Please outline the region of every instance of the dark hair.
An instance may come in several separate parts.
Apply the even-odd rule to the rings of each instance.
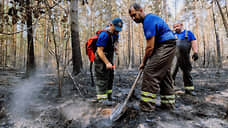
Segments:
[[[131,9],[132,7],[137,11],[141,9],[142,7],[139,5],[141,4],[135,3],[131,5],[130,5],[129,9],[129,13],[131,13]]]

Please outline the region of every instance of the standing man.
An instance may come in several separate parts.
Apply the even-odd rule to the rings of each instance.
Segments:
[[[145,53],[142,64],[140,65],[139,69],[144,69],[143,79],[142,84],[141,92],[140,109],[143,111],[154,111],[155,107],[156,95],[160,88],[161,108],[166,109],[174,109],[175,99],[174,89],[172,84],[173,80],[170,73],[171,68],[171,64],[175,53],[176,43],[175,38],[172,32],[168,26],[162,18],[153,14],[149,13],[150,14],[145,14],[141,6],[135,3],[130,6],[129,10],[129,14],[133,20],[137,23],[143,23],[144,34],[147,42],[146,45]]]
[[[192,58],[195,62],[198,58],[197,45],[196,39],[194,35],[191,31],[184,30],[183,28],[183,24],[179,21],[173,25],[174,33],[177,39],[177,46],[176,53],[177,61],[174,70],[172,74],[173,79],[175,80],[176,75],[178,71],[179,66],[183,73],[183,78],[184,84],[185,94],[189,94],[194,96],[197,94],[194,92],[194,88],[191,74],[190,73],[192,69],[192,68],[190,60],[190,52],[192,47],[193,54]]]
[[[114,76],[113,61],[113,57],[116,43],[118,39],[118,33],[121,31],[123,24],[122,20],[120,18],[116,18],[112,20],[112,24],[111,22],[106,28],[104,32],[103,30],[99,35],[98,39],[96,43],[97,49],[95,58],[94,63],[95,61],[95,74],[96,80],[95,82],[96,86],[97,98],[99,102],[100,103],[104,105],[113,105],[112,98],[111,100],[113,82]]]

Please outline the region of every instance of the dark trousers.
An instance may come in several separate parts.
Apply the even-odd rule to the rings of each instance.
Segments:
[[[140,107],[150,107],[155,105],[156,95],[160,88],[161,104],[164,105],[174,105],[175,101],[175,94],[173,84],[173,80],[171,76],[171,65],[175,52],[176,45],[175,44],[175,40],[170,40],[159,46],[155,48],[152,55],[149,57],[146,65],[144,69],[143,79],[142,83],[141,96]]]
[[[112,89],[114,76],[114,70],[112,69],[106,69],[106,67],[105,63],[101,60],[97,54],[96,54],[94,62],[95,68],[95,82],[97,95],[97,99],[105,99],[110,97],[112,93]],[[111,63],[113,59],[113,54],[105,54],[107,58]]]
[[[183,49],[185,48],[183,48],[179,45],[177,45],[176,54],[176,65],[175,63],[173,71],[172,76],[175,81],[176,75],[177,73],[179,68],[180,68],[183,74],[184,88],[186,90],[190,91],[194,90],[194,88],[191,74],[192,66],[190,60],[190,50],[191,46],[190,42],[185,41],[183,40],[179,40],[180,42],[178,43],[181,43],[186,46],[182,46],[187,48]]]

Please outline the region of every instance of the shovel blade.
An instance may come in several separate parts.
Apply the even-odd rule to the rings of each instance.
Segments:
[[[118,105],[117,103],[117,105],[112,112],[110,116],[110,120],[112,121],[116,121],[124,114],[127,109],[127,106],[119,103]]]

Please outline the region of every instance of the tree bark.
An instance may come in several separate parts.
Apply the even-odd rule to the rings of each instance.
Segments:
[[[219,9],[219,11],[221,15],[224,27],[226,32],[226,36],[228,37],[228,27],[227,20],[226,20],[221,8],[220,4],[218,0],[215,0]]]
[[[221,68],[222,68],[221,54],[220,43],[219,35],[217,30],[216,23],[215,13],[213,7],[213,2],[212,5],[212,11],[213,17],[214,27],[216,39],[216,45],[217,51],[216,49],[217,53],[217,57],[218,67]]]
[[[71,38],[72,50],[72,54],[73,70],[73,74],[75,75],[79,73],[82,68],[82,60],[80,47],[79,32],[78,14],[78,0],[71,0],[70,9],[71,26]]]
[[[27,66],[26,73],[29,74],[34,72],[35,70],[35,61],[34,50],[33,37],[32,22],[32,11],[30,5],[30,0],[26,0],[26,10],[27,20],[26,18],[27,22],[27,39],[28,43],[27,50]]]
[[[12,63],[15,68],[16,66],[16,43],[17,43],[16,39],[17,33],[16,35],[17,29],[17,24],[14,24],[13,27],[13,32],[16,34],[13,34],[12,38],[13,36],[12,48],[13,52],[12,50],[12,57],[13,55],[12,59],[13,57]]]
[[[1,2],[0,3],[0,15],[1,13],[0,18],[0,33],[4,31],[4,21],[3,17],[4,9],[4,0]],[[0,59],[0,65],[3,65],[4,63],[4,51],[3,50],[4,46],[2,45],[4,45],[3,41],[4,43],[3,39],[3,35],[1,35],[0,38],[0,56],[1,54]]]
[[[129,18],[128,27],[128,65],[129,63],[128,68],[131,69],[132,68],[131,55],[131,47],[132,49],[131,44],[131,21]]]
[[[23,60],[24,56],[23,55],[23,51],[26,49],[23,49],[24,44],[23,33],[24,32],[21,32],[20,39],[20,44],[19,57],[20,60]],[[21,61],[19,62],[19,66],[21,69],[24,65],[23,66],[23,61]],[[22,24],[21,22],[21,28],[23,31],[24,26],[23,22]]]

